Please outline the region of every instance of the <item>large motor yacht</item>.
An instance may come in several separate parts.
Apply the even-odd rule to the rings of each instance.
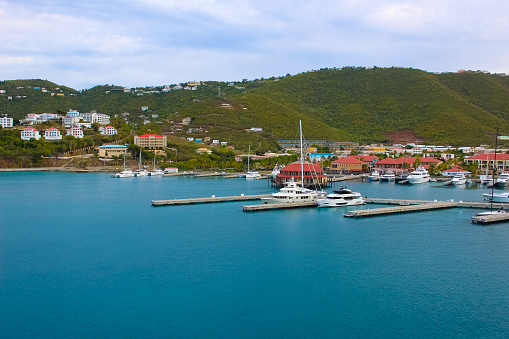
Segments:
[[[318,207],[336,207],[345,206],[360,205],[365,204],[365,200],[359,192],[352,192],[351,190],[344,187],[335,190],[331,193],[327,195],[324,199],[318,199]]]
[[[429,174],[426,169],[422,167],[418,167],[417,169],[413,171],[407,176],[406,180],[407,180],[409,184],[417,184],[422,183],[429,182],[431,178]]]

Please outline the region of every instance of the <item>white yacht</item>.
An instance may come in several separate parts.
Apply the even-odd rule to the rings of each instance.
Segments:
[[[509,192],[505,192],[503,193],[495,193],[493,194],[489,193],[483,194],[485,200],[501,203],[509,203]]]
[[[245,178],[249,180],[254,180],[260,178],[261,178],[261,174],[259,172],[255,171],[250,171],[245,173]]]
[[[359,192],[352,192],[351,190],[344,187],[335,190],[322,199],[318,199],[317,204],[318,202],[318,207],[336,207],[345,206],[360,205],[365,204],[365,200]]]
[[[380,175],[378,171],[375,170],[374,169],[368,177],[369,181],[378,181],[380,179]]]
[[[509,185],[509,173],[507,172],[501,172],[495,182],[495,187],[505,187]]]
[[[148,176],[148,171],[146,169],[142,168],[139,169],[134,172],[134,175],[135,177]]]
[[[464,174],[462,173],[458,173],[454,175],[451,181],[451,184],[454,185],[458,186],[459,185],[465,185],[467,182],[467,180]]]
[[[300,121],[300,139],[301,159],[300,163],[301,167],[301,181],[297,182],[292,179],[291,181],[285,182],[283,187],[276,193],[272,193],[271,197],[262,199],[264,203],[282,203],[305,202],[316,202],[320,198],[325,197],[325,192],[321,191],[320,192],[303,187],[304,178],[303,157],[303,152],[302,129],[302,125]]]
[[[285,186],[280,189],[277,193],[272,193],[271,197],[262,199],[264,203],[282,203],[305,202],[315,202],[321,197],[318,192],[304,187],[302,187],[302,182],[290,181],[285,183]]]
[[[430,176],[426,169],[422,167],[418,167],[417,169],[413,171],[407,176],[406,180],[407,180],[409,184],[416,184],[428,182],[431,180]]]
[[[155,169],[151,171],[148,171],[148,175],[151,176],[162,176],[164,175],[164,171],[160,169]]]
[[[493,184],[493,179],[492,175],[486,174],[484,175],[480,175],[480,184],[483,185],[488,185],[488,187],[492,186]]]
[[[388,182],[395,181],[396,177],[394,172],[387,172],[385,173],[379,177],[379,181],[382,182]]]
[[[120,172],[115,174],[114,176],[115,178],[119,178],[134,177],[134,174],[132,170],[130,169],[124,169],[124,170]]]

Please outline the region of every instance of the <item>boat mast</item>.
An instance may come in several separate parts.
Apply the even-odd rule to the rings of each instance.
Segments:
[[[248,147],[248,158],[247,169],[248,174],[250,170],[250,144]]]
[[[492,181],[492,185],[491,200],[490,207],[491,213],[493,210],[493,200],[495,181],[495,176],[497,169],[497,155],[498,137],[499,129],[497,126],[496,139],[495,146],[494,163],[493,176]]]
[[[303,161],[303,145],[302,128],[302,124],[300,119],[299,123],[300,127],[300,141],[301,159],[301,179],[302,187],[304,187],[304,178]]]

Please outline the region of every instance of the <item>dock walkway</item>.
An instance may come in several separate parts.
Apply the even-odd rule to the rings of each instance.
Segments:
[[[376,216],[394,214],[404,213],[425,211],[457,207],[457,202],[428,202],[430,203],[417,204],[394,206],[396,207],[380,208],[349,211],[343,215],[346,217],[351,217],[355,218]]]
[[[238,201],[255,200],[259,200],[266,197],[270,197],[270,194],[264,194],[262,195],[244,195],[236,196],[216,197],[216,196],[201,198],[178,199],[166,200],[152,200],[152,206],[161,206],[176,205],[197,204],[204,203],[227,202]]]

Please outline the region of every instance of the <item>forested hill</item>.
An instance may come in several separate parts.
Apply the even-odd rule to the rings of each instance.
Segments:
[[[193,117],[192,126],[205,126],[212,135],[222,135],[223,140],[242,143],[242,138],[252,138],[244,130],[253,127],[262,127],[264,132],[257,135],[258,141],[298,137],[298,120],[302,120],[305,136],[309,139],[326,139],[332,141],[387,142],[390,137],[402,132],[408,133],[427,143],[455,145],[474,145],[493,142],[493,134],[498,126],[502,133],[509,133],[509,76],[472,72],[433,74],[420,70],[396,68],[375,68],[369,69],[348,67],[340,69],[325,69],[278,78],[247,80],[230,83],[205,81],[195,90],[172,90],[166,93],[147,93],[151,91],[161,91],[162,87],[138,88],[131,93],[124,93],[121,86],[98,86],[81,92],[43,80],[21,80],[0,82],[0,89],[7,90],[0,98],[0,112],[19,119],[28,113],[59,112],[75,109],[83,113],[92,110],[111,115],[128,112],[132,118],[142,114],[141,107],[148,106],[151,114],[158,114],[159,118],[177,121],[185,116]],[[48,94],[33,89],[34,86],[47,88]],[[221,107],[221,104],[230,104],[230,108]],[[50,96],[50,92],[63,94]]]

